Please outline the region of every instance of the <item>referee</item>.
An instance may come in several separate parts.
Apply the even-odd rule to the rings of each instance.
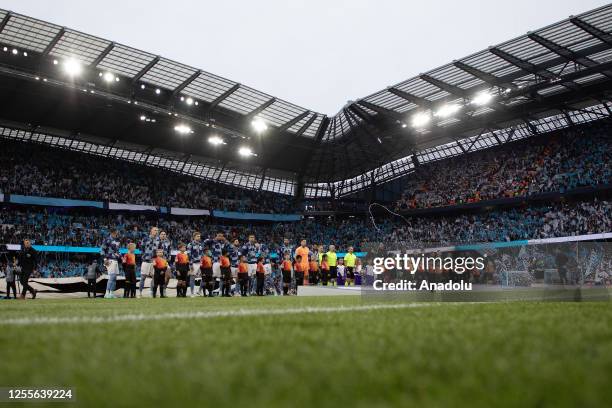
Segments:
[[[31,291],[32,299],[36,298],[37,291],[28,284],[30,277],[36,268],[38,259],[38,252],[32,247],[29,239],[25,239],[17,257],[18,263],[21,267],[20,280],[22,287],[22,292],[19,298],[24,300],[27,291]]]
[[[335,245],[330,245],[327,254],[326,252],[330,273],[330,282],[332,286],[335,286],[337,282],[337,255]]]
[[[354,285],[355,275],[355,267],[357,258],[353,251],[353,246],[348,247],[348,251],[344,257],[344,261],[346,268],[346,280],[347,286]]]

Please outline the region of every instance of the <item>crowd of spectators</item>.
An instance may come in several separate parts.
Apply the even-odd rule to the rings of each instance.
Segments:
[[[165,231],[174,243],[190,241],[192,232],[197,230],[203,233],[204,237],[213,237],[217,231],[223,231],[228,239],[246,240],[249,233],[255,233],[259,240],[273,247],[288,238],[295,243],[304,237],[309,243],[334,244],[341,249],[351,246],[361,248],[366,243],[385,241],[445,242],[470,243],[544,238],[608,232],[612,232],[612,202],[592,200],[573,203],[564,203],[478,212],[469,214],[402,218],[382,215],[372,218],[361,216],[341,218],[307,218],[299,222],[246,224],[215,224],[212,219],[107,213],[93,214],[63,213],[50,209],[1,211],[0,216],[0,243],[19,243],[25,238],[29,238],[39,245],[98,246],[111,229],[118,229],[122,245],[132,242],[141,243],[152,226],[158,226]]]
[[[132,204],[262,213],[291,213],[297,211],[362,211],[366,205],[362,200],[306,201],[299,206],[294,197],[266,192],[251,191],[146,166],[32,143],[3,140],[0,152],[0,191],[4,193],[115,202]],[[397,210],[446,206],[500,198],[523,197],[545,192],[563,192],[585,186],[609,185],[611,176],[612,148],[611,125],[605,121],[521,140],[498,147],[421,165],[405,178],[407,187],[395,206]]]
[[[419,166],[412,175],[407,176],[408,186],[396,206],[397,209],[426,208],[452,205],[500,198],[523,197],[546,192],[565,192],[579,187],[605,185],[610,183],[612,172],[610,165],[612,161],[612,131],[609,124],[599,123],[583,127],[566,129],[549,135],[536,137],[511,143],[500,147],[463,155],[453,158]]]
[[[246,190],[207,181],[165,170],[157,169],[133,163],[112,159],[30,143],[2,140],[2,148],[0,152],[0,192],[23,195],[77,199],[146,205],[261,213],[294,213],[294,202],[293,197],[267,192]]]

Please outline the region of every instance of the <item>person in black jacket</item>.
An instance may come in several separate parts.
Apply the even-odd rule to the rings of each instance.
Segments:
[[[28,282],[31,275],[37,268],[38,258],[38,252],[32,246],[30,240],[25,239],[17,258],[19,264],[21,268],[20,278],[20,282],[22,286],[22,292],[19,299],[25,299],[26,291],[30,291],[33,300],[36,297],[37,291],[30,286]]]

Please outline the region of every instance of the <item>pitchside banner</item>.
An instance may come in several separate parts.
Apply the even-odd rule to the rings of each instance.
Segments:
[[[609,289],[612,283],[612,243],[580,241],[572,242],[540,242],[516,241],[505,243],[468,245],[444,243],[396,243],[392,244],[372,243],[366,245],[368,256],[363,260],[365,271],[362,281],[362,293],[365,298],[382,299],[405,299],[433,301],[496,301],[519,300],[609,300]]]

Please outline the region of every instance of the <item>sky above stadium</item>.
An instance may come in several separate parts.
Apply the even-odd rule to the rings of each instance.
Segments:
[[[370,0],[210,1],[108,0],[95,2],[79,0],[1,0],[0,7],[92,34],[182,62],[244,84],[312,110],[332,115],[350,100],[361,97],[485,48],[582,12],[605,5],[607,1],[577,0],[523,0],[501,1],[482,0],[442,1]]]

